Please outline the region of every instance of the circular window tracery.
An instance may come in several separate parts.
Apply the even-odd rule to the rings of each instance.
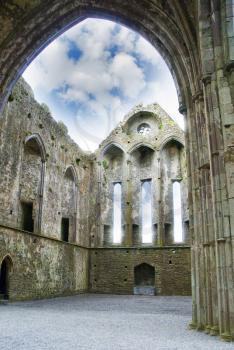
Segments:
[[[151,128],[149,124],[145,123],[143,123],[139,125],[137,129],[137,132],[142,135],[147,135],[151,132]]]

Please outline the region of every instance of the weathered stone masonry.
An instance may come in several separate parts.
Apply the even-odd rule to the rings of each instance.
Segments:
[[[187,203],[187,179],[183,133],[174,121],[156,104],[145,107],[140,105],[134,108],[100,145],[96,153],[96,161],[94,165],[98,174],[96,187],[93,188],[92,197],[97,198],[96,224],[91,231],[91,247],[100,249],[91,249],[90,284],[91,290],[97,292],[122,293],[132,293],[135,284],[134,279],[134,268],[145,263],[155,268],[155,278],[154,285],[156,294],[163,295],[190,295],[190,266],[189,259],[190,255],[189,246],[190,241],[188,231],[189,223]],[[141,197],[142,183],[146,179],[151,180],[152,214],[152,243],[143,243],[142,210],[142,201]],[[183,240],[179,243],[175,243],[174,234],[172,189],[174,181],[178,181],[181,187],[182,197]],[[117,245],[113,240],[113,187],[113,183],[121,183],[122,191],[122,203],[121,207],[122,215],[122,235],[121,242]]]
[[[233,108],[234,88],[233,0],[193,0],[189,1],[179,0],[164,1],[160,0],[134,0],[126,2],[115,0],[76,1],[64,0],[38,1],[24,0],[2,1],[0,12],[0,102],[2,109],[14,85],[22,72],[47,43],[73,24],[89,16],[94,16],[116,20],[136,30],[147,38],[159,51],[167,63],[175,79],[181,111],[187,120],[186,141],[189,194],[189,226],[192,249],[192,279],[193,313],[192,327],[213,334],[218,334],[225,340],[234,340],[234,215],[233,206],[234,196],[233,167],[234,151],[234,112]]]
[[[101,293],[126,294],[132,294],[135,283],[134,276],[134,267],[138,266],[145,263],[154,268],[155,291],[156,295],[190,295],[191,283],[190,268],[190,249],[184,245],[179,247],[137,248],[108,248],[92,249],[90,253],[90,291]]]
[[[186,169],[184,161],[183,133],[157,104],[147,107],[137,106],[113,131],[94,154],[85,154],[68,136],[64,125],[58,124],[53,120],[47,107],[36,102],[29,86],[21,79],[14,89],[1,119],[1,194],[0,259],[8,258],[9,279],[8,294],[11,299],[24,299],[69,294],[87,291],[117,293],[134,293],[134,271],[137,266],[154,268],[154,276],[150,285],[158,295],[190,295],[190,261],[189,236],[186,230],[187,216],[187,200]],[[153,214],[152,231],[152,241],[149,245],[142,242],[141,211],[141,180],[152,178],[152,210]],[[183,197],[183,205],[184,241],[175,245],[173,236],[172,193],[172,184],[175,179],[180,180]],[[122,236],[120,244],[113,244],[113,183],[121,179],[123,187],[122,200]],[[151,131],[146,135],[140,133],[138,129],[142,125],[148,125]],[[150,283],[147,278],[140,283]]]
[[[74,293],[88,290],[88,260],[89,230],[88,203],[87,199],[89,195],[89,159],[67,135],[65,126],[57,124],[52,118],[47,107],[39,104],[34,100],[31,89],[22,79],[14,90],[1,120],[1,146],[0,150],[1,166],[1,187],[0,191],[1,203],[0,215],[1,221],[1,235],[0,254],[1,262],[6,255],[10,256],[12,263],[9,291],[10,299],[24,299]],[[33,234],[24,232],[30,228],[24,227],[22,205],[32,203]],[[69,243],[62,242],[61,223],[63,216],[69,220]]]

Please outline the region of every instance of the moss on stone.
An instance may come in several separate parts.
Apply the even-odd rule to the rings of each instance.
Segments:
[[[108,164],[107,160],[104,159],[102,162],[103,167],[106,171],[109,167],[109,164]]]

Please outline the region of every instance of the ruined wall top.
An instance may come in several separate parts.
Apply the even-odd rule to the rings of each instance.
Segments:
[[[166,143],[172,139],[179,142],[184,146],[184,132],[174,120],[161,108],[159,104],[156,103],[145,106],[139,104],[132,109],[109,135],[99,146],[99,149],[94,153],[100,158],[105,150],[109,145],[114,144],[121,148],[124,152],[129,153],[138,145],[144,144],[155,150],[160,150]]]

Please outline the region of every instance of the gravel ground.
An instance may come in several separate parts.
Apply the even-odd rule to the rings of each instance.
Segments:
[[[217,337],[206,336],[204,333],[188,330],[187,326],[191,319],[191,297],[167,297],[96,295],[87,294],[72,297],[35,301],[11,303],[7,305],[0,305],[0,349],[9,350],[105,350],[215,350],[234,350],[234,344],[221,342]]]

